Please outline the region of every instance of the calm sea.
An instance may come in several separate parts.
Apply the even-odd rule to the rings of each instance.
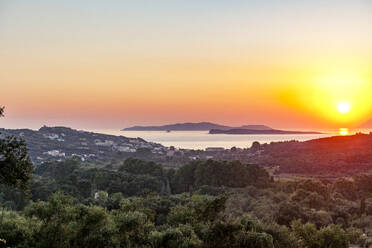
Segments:
[[[275,141],[288,141],[293,140],[304,141],[318,138],[338,135],[338,132],[327,132],[327,134],[314,134],[292,135],[238,135],[216,134],[209,134],[208,131],[174,131],[170,132],[160,131],[129,131],[107,130],[91,130],[95,132],[116,135],[120,135],[133,138],[139,137],[149,141],[159,143],[165,146],[173,146],[177,148],[194,149],[204,149],[208,147],[220,147],[229,148],[233,147],[246,148],[251,146],[254,141],[257,141],[261,143],[269,143]]]

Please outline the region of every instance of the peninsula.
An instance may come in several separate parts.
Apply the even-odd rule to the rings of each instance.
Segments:
[[[230,129],[226,130],[218,129],[212,129],[208,132],[211,134],[231,134],[240,135],[244,134],[248,135],[265,134],[323,134],[319,132],[309,131],[294,131],[278,130],[272,129],[266,130],[248,129],[240,128],[238,129]]]

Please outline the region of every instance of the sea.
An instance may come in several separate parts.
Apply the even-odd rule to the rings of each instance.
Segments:
[[[284,141],[289,141],[293,140],[302,141],[339,135],[339,130],[328,131],[321,134],[301,134],[269,135],[242,135],[220,134],[209,134],[208,131],[173,131],[169,132],[163,131],[131,131],[109,130],[90,130],[94,132],[115,135],[119,135],[132,138],[136,138],[139,137],[147,141],[152,142],[159,143],[165,146],[174,146],[175,148],[186,149],[204,149],[210,147],[222,147],[226,149],[229,149],[233,147],[242,148],[250,148],[253,142],[257,141],[262,144],[266,143]]]

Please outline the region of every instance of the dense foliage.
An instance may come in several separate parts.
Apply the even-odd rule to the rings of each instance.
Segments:
[[[191,196],[184,195],[170,196],[150,196],[143,198],[126,198],[121,200],[119,205],[110,210],[101,204],[87,206],[80,203],[75,199],[60,192],[52,195],[47,202],[38,202],[30,204],[22,212],[2,211],[0,234],[7,242],[9,247],[160,247],[247,247],[257,248],[280,247],[348,247],[350,241],[356,241],[360,234],[356,229],[343,230],[340,226],[334,225],[318,228],[312,224],[303,224],[299,221],[295,221],[288,227],[272,224],[265,224],[254,218],[246,216],[238,218],[232,218],[226,215],[225,208],[226,197],[222,196],[215,197],[195,194]]]
[[[0,220],[0,237],[5,240],[10,247],[259,247],[292,247],[296,248],[311,247],[349,247],[350,243],[366,244],[368,238],[361,236],[362,232],[368,233],[372,228],[371,224],[372,204],[368,199],[372,186],[372,175],[362,174],[349,179],[340,179],[332,183],[325,184],[315,180],[275,182],[263,168],[255,165],[246,165],[236,161],[230,162],[209,160],[205,161],[196,161],[183,165],[179,170],[165,169],[157,163],[134,159],[100,165],[82,163],[78,158],[65,161],[44,163],[36,167],[27,193],[5,186],[1,187],[0,202],[3,208]]]
[[[30,159],[28,155],[26,145],[24,141],[12,136],[2,135],[0,132],[0,184],[17,187],[23,189],[27,188],[27,181],[29,180],[32,169],[32,164]],[[0,117],[3,117],[4,108],[0,106]]]

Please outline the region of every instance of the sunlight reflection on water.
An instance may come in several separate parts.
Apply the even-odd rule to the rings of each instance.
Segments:
[[[344,136],[349,135],[349,129],[347,128],[340,128],[339,131],[339,135]]]

